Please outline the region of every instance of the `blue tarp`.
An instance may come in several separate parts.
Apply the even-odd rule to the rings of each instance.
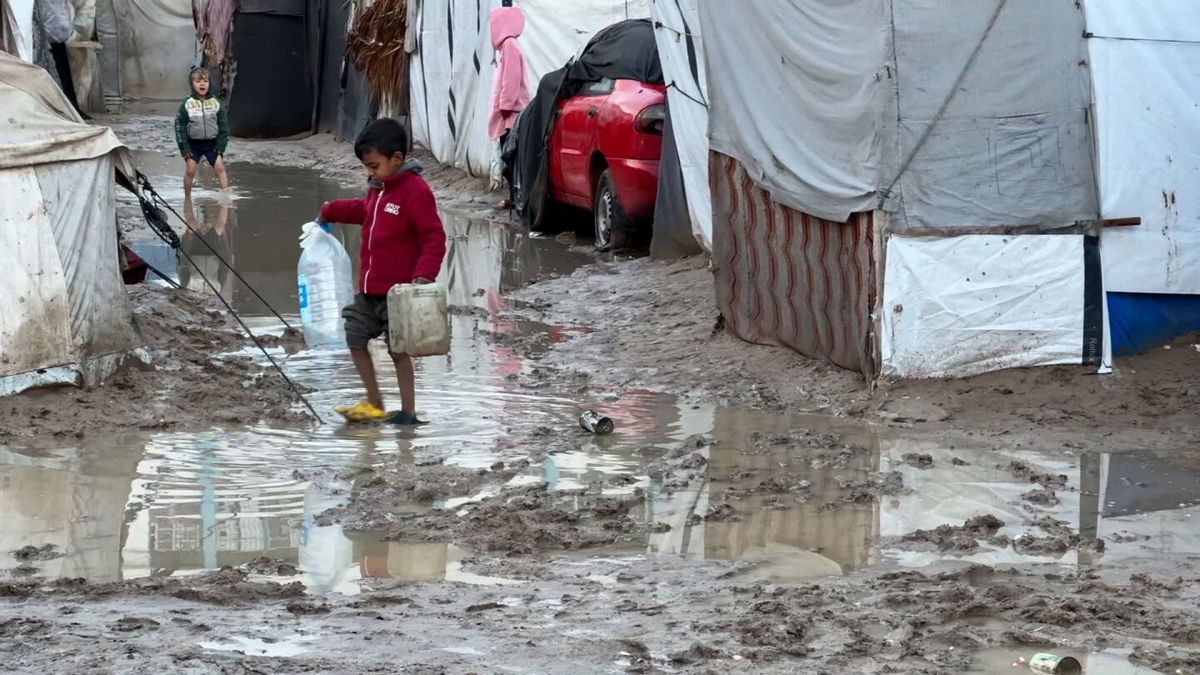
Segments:
[[[1177,337],[1200,331],[1200,295],[1128,293],[1110,292],[1107,294],[1113,352],[1114,356],[1131,356],[1168,343]]]

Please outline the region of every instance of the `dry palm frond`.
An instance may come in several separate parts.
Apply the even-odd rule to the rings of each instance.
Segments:
[[[346,50],[347,56],[365,76],[372,98],[378,102],[384,101],[401,102],[405,92],[408,73],[408,58],[405,49],[405,37],[407,29],[408,0],[354,0],[354,18],[352,28],[348,34]]]

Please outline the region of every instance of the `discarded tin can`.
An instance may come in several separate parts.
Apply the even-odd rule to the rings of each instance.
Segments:
[[[615,427],[614,423],[611,418],[605,417],[594,411],[589,410],[582,413],[579,419],[580,426],[585,430],[598,435],[604,435],[612,433]]]
[[[1079,661],[1072,657],[1063,657],[1047,653],[1039,653],[1032,656],[1029,662],[1030,669],[1036,673],[1043,673],[1049,675],[1079,675],[1084,671]]]

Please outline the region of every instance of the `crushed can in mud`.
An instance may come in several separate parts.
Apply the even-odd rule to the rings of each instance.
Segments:
[[[1064,657],[1046,653],[1038,653],[1031,657],[1028,665],[1033,672],[1049,675],[1080,675],[1083,671],[1081,663],[1073,657]]]
[[[612,419],[601,415],[594,411],[589,410],[582,413],[579,419],[580,426],[585,430],[597,435],[604,435],[611,434],[614,430],[615,426]]]

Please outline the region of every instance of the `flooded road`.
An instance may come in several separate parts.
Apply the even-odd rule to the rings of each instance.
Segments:
[[[511,482],[545,481],[552,490],[571,490],[632,473],[627,486],[605,488],[614,494],[641,488],[649,495],[637,519],[670,525],[669,531],[646,535],[638,545],[588,553],[611,557],[671,556],[756,562],[747,577],[791,582],[878,566],[921,567],[949,558],[983,563],[1042,562],[1065,566],[1111,564],[1126,558],[1200,554],[1200,470],[1165,459],[1109,454],[1075,456],[1029,448],[975,449],[969,441],[936,443],[823,417],[767,414],[689,402],[646,391],[530,384],[527,351],[506,346],[505,335],[546,346],[581,329],[506,320],[507,293],[537,280],[570,273],[592,259],[552,239],[535,238],[503,225],[445,214],[450,246],[443,272],[455,311],[451,355],[418,361],[418,401],[433,425],[417,430],[342,425],[220,428],[198,433],[141,433],[93,438],[46,453],[0,447],[0,500],[7,516],[0,526],[0,549],[53,545],[45,560],[0,559],[0,568],[16,573],[108,581],[155,575],[192,573],[269,558],[295,565],[310,593],[356,593],[362,577],[503,584],[509,580],[464,572],[461,561],[471,553],[444,542],[385,542],[315,523],[316,516],[344,502],[352,486],[348,480],[318,489],[306,477],[330,469],[344,476],[387,463],[441,462],[472,469],[525,459],[529,452],[510,441],[534,433],[554,434],[563,446]],[[186,287],[206,292],[197,272],[206,274],[258,332],[279,333],[283,326],[222,267],[198,236],[233,263],[266,299],[296,325],[296,271],[299,225],[313,216],[322,202],[347,194],[311,171],[232,165],[238,186],[231,200],[199,188],[190,209],[181,209],[197,233],[183,236],[192,263],[181,263],[160,242],[137,241],[138,254]],[[967,553],[920,549],[901,541],[910,532],[956,524],[987,513],[1004,521],[996,533],[1013,540],[1039,531],[1032,523],[1046,515],[1108,545],[1103,557],[1073,547],[1054,553],[1032,553],[985,542]],[[274,350],[291,377],[315,390],[310,399],[321,413],[360,396],[357,376],[343,352]],[[708,462],[708,480],[679,490],[640,472],[648,457],[662,455],[697,433],[716,441],[699,451]],[[833,462],[815,451],[748,449],[796,428],[837,434],[859,450]],[[168,202],[183,203],[173,162],[145,153],[137,159]],[[845,484],[898,472],[904,489],[878,499],[843,501]],[[1037,473],[1066,477],[1052,503],[1031,503],[1024,495],[1037,486],[1011,468],[1016,461]],[[593,438],[576,427],[578,413],[591,407],[617,420],[617,434]],[[735,494],[746,517],[723,521],[696,518]],[[769,476],[783,476],[800,490],[768,495],[751,490]],[[346,227],[336,232],[356,258],[357,229]],[[394,378],[384,374],[385,398],[397,401]]]

